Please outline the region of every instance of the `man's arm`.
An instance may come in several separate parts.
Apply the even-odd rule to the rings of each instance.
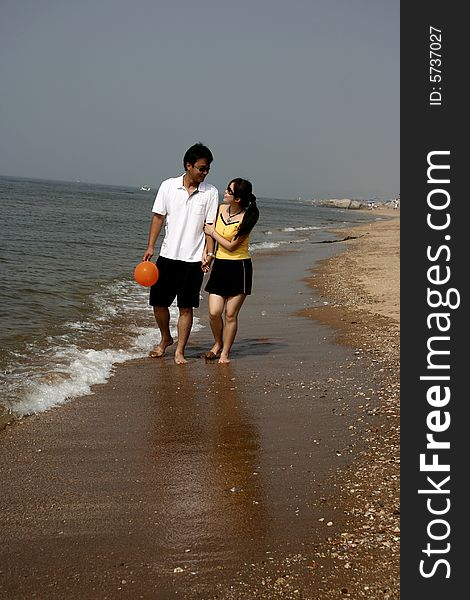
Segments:
[[[151,221],[148,242],[148,246],[143,258],[144,261],[150,260],[153,257],[155,245],[161,230],[163,224],[166,216],[154,212]]]
[[[206,234],[205,235],[205,243],[204,252],[207,254],[213,254],[215,249],[215,240],[210,236]]]
[[[208,271],[214,256],[215,246],[215,240],[211,236],[206,234],[205,237],[205,244],[202,259],[202,268],[204,272]],[[218,199],[218,193],[216,189],[211,199],[209,209],[206,215],[205,224],[214,224],[218,217],[219,208]]]
[[[202,269],[204,272],[208,272],[210,268],[214,255],[215,243],[214,239],[207,235],[205,235],[205,244],[202,257]]]

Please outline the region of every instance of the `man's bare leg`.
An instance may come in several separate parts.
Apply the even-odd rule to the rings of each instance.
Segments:
[[[170,313],[168,307],[154,306],[153,309],[155,318],[161,334],[161,339],[159,344],[154,349],[150,351],[149,356],[153,358],[161,358],[165,353],[166,348],[174,343],[174,341],[170,333],[170,329],[169,325],[170,321]]]
[[[179,308],[178,329],[178,339],[175,354],[175,364],[184,364],[188,362],[185,358],[184,355],[185,348],[190,334],[193,321],[193,308]]]

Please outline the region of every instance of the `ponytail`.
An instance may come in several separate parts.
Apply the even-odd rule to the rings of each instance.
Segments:
[[[237,233],[234,237],[234,240],[241,236],[249,234],[256,224],[259,218],[259,210],[256,203],[256,198],[252,193],[249,202],[250,202],[247,208],[243,219],[239,229]]]

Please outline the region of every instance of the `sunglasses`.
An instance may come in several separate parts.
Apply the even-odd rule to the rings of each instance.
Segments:
[[[210,166],[203,166],[197,167],[199,166],[194,166],[199,172],[204,173],[208,173],[210,170]]]

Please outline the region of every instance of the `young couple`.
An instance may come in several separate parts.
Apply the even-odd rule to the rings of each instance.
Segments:
[[[209,293],[209,320],[214,339],[213,347],[203,356],[209,360],[218,359],[218,363],[228,363],[230,351],[237,332],[238,314],[247,295],[251,294],[252,278],[252,264],[249,252],[249,234],[258,220],[259,214],[251,183],[245,179],[237,178],[230,181],[224,194],[224,204],[219,206],[218,189],[204,181],[209,172],[213,157],[211,151],[199,142],[188,149],[183,157],[184,175],[162,181],[155,198],[147,248],[142,260],[151,260],[157,239],[164,224],[165,230],[159,257],[156,262],[159,270],[158,282],[150,288],[149,304],[153,307],[155,318],[161,334],[161,341],[148,355],[153,358],[162,357],[174,341],[170,333],[170,318],[169,307],[176,297],[179,311],[177,327],[178,334],[174,359],[177,364],[187,363],[184,354],[193,322],[193,308],[199,307],[199,296],[204,274],[211,270],[205,290]]]

